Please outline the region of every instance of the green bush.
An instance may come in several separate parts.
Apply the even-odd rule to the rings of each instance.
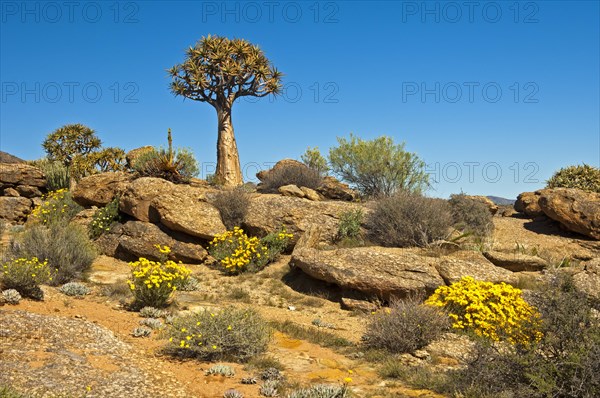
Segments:
[[[120,219],[119,210],[119,196],[117,196],[104,207],[97,210],[94,214],[91,222],[88,226],[88,231],[90,238],[95,239],[102,235],[104,232],[109,231],[111,226]]]
[[[394,353],[411,353],[427,345],[448,330],[450,325],[447,315],[435,308],[421,304],[417,298],[410,298],[405,300],[393,302],[388,310],[380,311],[372,317],[362,338],[363,343],[367,348],[376,349],[384,349]]]
[[[582,165],[571,166],[558,170],[547,182],[547,188],[577,188],[586,191],[600,193],[600,169],[589,165],[584,164]]]
[[[257,312],[251,309],[240,309],[229,307],[217,312],[205,311],[175,319],[172,326],[168,332],[170,336],[167,351],[173,354],[196,358],[207,361],[222,360],[241,362],[245,362],[252,358],[265,352],[270,338],[270,330],[267,324]]]
[[[47,193],[47,194],[42,197],[42,203],[34,208],[29,218],[33,223],[40,223],[46,226],[50,226],[56,224],[67,224],[78,213],[84,209],[80,205],[73,201],[71,194],[67,189],[60,189],[60,190]]]
[[[389,196],[399,191],[416,192],[420,193],[428,187],[429,177],[425,170],[425,164],[416,154],[405,151],[403,143],[396,145],[390,137],[382,136],[372,140],[363,140],[351,134],[349,139],[338,138],[338,146],[330,149],[329,156],[329,161],[332,171],[354,187],[364,196],[371,197]]]
[[[406,247],[415,246],[424,247],[430,243],[447,237],[452,223],[452,217],[450,207],[446,200],[425,197],[418,194],[398,193],[393,196],[380,199],[375,203],[374,208],[367,220],[367,227],[370,240],[383,246],[394,247]]]
[[[190,150],[182,148],[173,149],[171,132],[169,128],[168,135],[168,148],[155,148],[141,154],[134,162],[132,168],[142,176],[162,178],[177,183],[186,183],[193,177],[197,176],[199,172],[198,164],[193,154]]]
[[[43,158],[41,159],[30,162],[30,164],[41,169],[46,177],[46,187],[48,191],[56,191],[62,189],[68,189],[70,186],[70,178],[68,168],[62,163],[58,161],[52,161],[47,158]]]
[[[322,155],[317,147],[314,148],[308,147],[304,154],[301,157],[302,162],[310,168],[318,172],[320,176],[324,176],[329,172],[329,167],[326,159]]]
[[[250,194],[241,189],[234,189],[230,190],[225,190],[217,193],[212,201],[211,200],[212,205],[218,209],[222,220],[227,229],[229,230],[235,227],[241,227],[246,216],[250,205]]]
[[[38,285],[52,280],[52,273],[47,261],[41,261],[35,257],[27,258],[21,257],[5,262],[2,266],[1,282],[4,289],[12,289],[16,290],[23,296],[41,300],[43,297],[43,293]]]
[[[359,208],[347,211],[341,213],[339,217],[339,221],[337,237],[338,240],[353,239],[359,239],[361,232],[361,224],[363,220],[364,216],[362,209]]]
[[[12,242],[10,252],[16,257],[24,257],[28,258],[35,257],[47,260],[50,267],[57,270],[51,282],[52,285],[60,285],[82,277],[84,272],[88,270],[96,256],[96,251],[86,232],[81,226],[72,224],[55,224],[46,227],[42,225],[35,225],[27,229]]]
[[[494,226],[493,221],[493,217],[487,206],[483,203],[468,197],[466,194],[451,194],[449,201],[452,213],[452,219],[455,227],[465,233],[473,234],[483,236],[489,235],[493,230]]]
[[[322,181],[322,178],[318,171],[300,163],[293,163],[289,164],[281,165],[268,172],[262,181],[260,187],[263,192],[277,193],[279,188],[282,186],[293,184],[299,187],[305,187],[315,189],[319,187]]]

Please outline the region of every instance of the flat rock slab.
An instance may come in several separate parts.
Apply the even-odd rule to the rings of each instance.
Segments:
[[[490,262],[499,267],[501,267],[514,272],[520,272],[525,271],[530,272],[541,271],[549,267],[547,261],[539,257],[518,253],[508,253],[497,251],[489,251],[482,253]]]
[[[102,207],[111,202],[114,198],[125,190],[127,183],[131,180],[131,176],[123,172],[106,172],[89,176],[82,179],[78,182],[72,193],[74,201],[83,206],[95,206]]]

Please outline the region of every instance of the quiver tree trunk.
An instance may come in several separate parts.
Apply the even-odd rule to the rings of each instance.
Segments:
[[[217,161],[216,173],[215,174],[216,181],[225,186],[238,186],[243,184],[238,151],[231,119],[231,108],[223,107],[225,108],[217,109],[218,119]]]

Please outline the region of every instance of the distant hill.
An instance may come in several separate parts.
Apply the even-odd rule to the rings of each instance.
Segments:
[[[3,163],[25,163],[25,161],[17,157],[5,152],[1,151],[0,152],[0,162]]]
[[[493,196],[487,196],[488,200],[489,199],[497,205],[514,205],[515,201],[514,199],[509,199],[501,197]]]

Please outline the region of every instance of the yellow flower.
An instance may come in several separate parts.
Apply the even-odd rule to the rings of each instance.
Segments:
[[[351,379],[353,378],[347,377],[343,379],[344,383],[349,384],[350,382],[351,384],[353,380]]]

